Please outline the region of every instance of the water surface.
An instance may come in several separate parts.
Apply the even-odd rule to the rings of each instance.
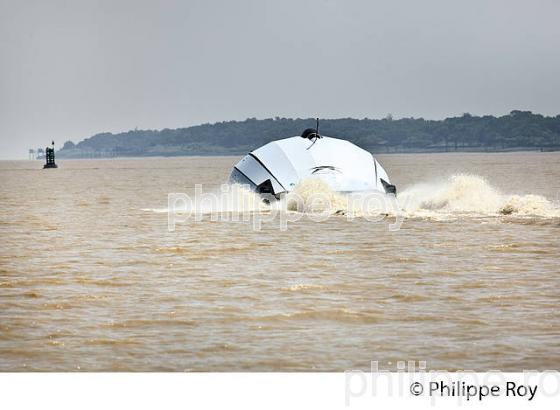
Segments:
[[[387,222],[372,222],[363,217],[349,218],[342,212],[318,223],[304,217],[281,232],[275,222],[264,223],[261,231],[253,231],[251,222],[188,221],[168,233],[166,208],[168,192],[193,193],[196,183],[216,192],[238,157],[210,157],[59,161],[59,170],[42,170],[40,161],[0,161],[0,369],[4,371],[293,371],[369,369],[372,359],[392,370],[397,360],[424,360],[430,369],[515,370],[560,368],[560,214],[558,204],[560,188],[560,153],[478,154],[390,154],[378,157],[398,188],[405,218],[399,231],[389,231]]]

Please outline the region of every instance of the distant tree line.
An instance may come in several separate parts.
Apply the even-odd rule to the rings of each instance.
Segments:
[[[320,134],[346,139],[372,152],[496,151],[529,149],[536,150],[560,150],[560,115],[549,117],[527,111],[516,110],[502,117],[464,115],[443,120],[426,120],[422,118],[404,118],[395,120],[389,115],[383,119],[326,119],[320,121]],[[243,154],[273,140],[301,134],[304,129],[316,126],[314,119],[276,118],[258,120],[252,117],[244,121],[231,121],[174,129],[152,130],[133,130],[117,134],[103,133],[95,135],[76,144],[68,140],[59,152],[62,157],[164,156],[187,155],[210,155]]]

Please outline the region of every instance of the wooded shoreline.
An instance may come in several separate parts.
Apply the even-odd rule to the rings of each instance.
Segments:
[[[374,153],[496,152],[525,151],[560,151],[560,115],[548,117],[526,111],[513,111],[509,114],[501,117],[464,115],[443,120],[425,120],[421,118],[404,118],[396,120],[389,116],[383,119],[326,119],[320,121],[320,134],[346,139]],[[292,119],[275,117],[260,120],[253,118],[242,121],[232,121],[194,126],[186,128],[155,130],[132,130],[118,134],[106,133],[97,134],[76,144],[68,140],[56,155],[61,158],[86,158],[209,155],[241,155],[274,140],[301,134],[305,128],[314,127],[315,119]]]

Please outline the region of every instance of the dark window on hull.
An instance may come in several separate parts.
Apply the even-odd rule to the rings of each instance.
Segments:
[[[240,171],[236,168],[234,168],[230,176],[229,182],[238,184],[243,185],[248,185],[252,191],[256,189],[256,184],[254,183],[246,176]]]

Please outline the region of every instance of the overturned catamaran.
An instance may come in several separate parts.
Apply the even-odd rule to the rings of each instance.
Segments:
[[[392,185],[386,172],[377,160],[367,151],[345,140],[322,136],[318,133],[318,122],[316,129],[309,128],[304,131],[300,137],[296,136],[271,142],[251,152],[239,161],[234,167],[230,177],[230,182],[248,185],[258,194],[279,198],[284,194],[293,190],[300,181],[307,178],[318,178],[327,183],[333,191],[348,193],[354,192],[375,191],[396,195],[396,187]]]

